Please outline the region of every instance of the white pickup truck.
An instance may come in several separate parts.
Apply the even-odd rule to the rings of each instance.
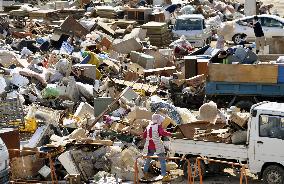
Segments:
[[[0,183],[3,184],[8,184],[9,182],[9,168],[10,170],[9,163],[9,155],[8,150],[5,144],[0,137]]]
[[[192,160],[199,156],[213,159],[235,161],[235,162],[247,164],[251,173],[258,175],[260,180],[262,178],[265,184],[284,184],[284,103],[268,102],[262,102],[252,106],[251,111],[250,110],[251,116],[248,125],[247,141],[245,145],[238,145],[222,143],[198,141],[193,140],[175,139],[171,141],[171,153],[180,154]],[[211,164],[202,163],[202,173],[209,168]]]

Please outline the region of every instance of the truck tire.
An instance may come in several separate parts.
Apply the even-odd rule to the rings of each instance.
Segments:
[[[232,41],[233,41],[235,45],[239,45],[241,42],[241,34],[237,34],[232,37]]]
[[[234,105],[242,110],[240,111],[244,110],[248,112],[250,112],[251,106],[254,104],[250,101],[240,101],[238,102]]]
[[[269,184],[284,184],[284,170],[281,166],[275,165],[271,165],[266,168],[265,169],[263,173],[263,177],[264,183]]]
[[[195,167],[196,159],[197,158],[190,158],[189,161],[190,159],[190,164],[192,176],[194,176]],[[187,179],[188,177],[188,162],[186,161],[184,161],[182,166],[183,168],[184,177]],[[202,176],[204,176],[205,170],[205,165],[203,161],[200,161],[200,164]],[[196,175],[194,179],[195,181],[199,181],[200,178],[199,173],[197,168],[196,173]]]

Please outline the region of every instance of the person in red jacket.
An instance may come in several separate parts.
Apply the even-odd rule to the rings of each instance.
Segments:
[[[168,175],[167,177],[166,168],[165,151],[164,145],[161,139],[162,136],[169,136],[173,135],[169,132],[165,131],[162,127],[162,122],[166,119],[162,116],[158,114],[154,114],[152,117],[152,122],[148,125],[143,134],[143,138],[147,140],[146,141],[144,147],[144,153],[147,153],[147,156],[152,156],[156,153],[160,158],[159,159],[161,166],[161,174],[163,177],[163,181],[168,182],[170,179]],[[144,179],[149,179],[149,177],[148,170],[150,166],[151,158],[147,159],[145,164],[144,167]]]

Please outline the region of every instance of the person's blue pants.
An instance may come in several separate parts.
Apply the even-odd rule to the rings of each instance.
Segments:
[[[161,174],[162,176],[166,176],[166,160],[163,158],[159,158],[159,159],[161,166]],[[149,169],[151,160],[152,160],[151,158],[147,158],[146,161],[145,165],[144,166],[144,173],[147,173]],[[153,156],[155,152],[155,150],[148,150],[148,152],[147,156]],[[160,157],[165,157],[165,154],[163,153],[161,153],[156,156]]]

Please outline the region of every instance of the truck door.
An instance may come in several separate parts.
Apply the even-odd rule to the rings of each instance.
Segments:
[[[280,116],[272,115],[259,114],[259,123],[257,128],[258,132],[256,137],[254,141],[255,149],[254,161],[258,166],[262,165],[267,162],[283,163],[284,161],[284,150],[283,152],[284,144],[284,117]]]

